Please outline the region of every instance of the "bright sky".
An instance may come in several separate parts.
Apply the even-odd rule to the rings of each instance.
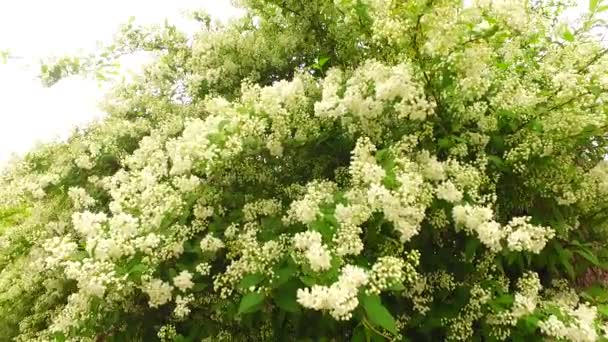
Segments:
[[[98,42],[108,42],[121,24],[134,15],[138,24],[162,23],[166,18],[186,32],[192,32],[198,24],[183,17],[184,10],[204,9],[215,18],[223,21],[242,12],[230,5],[230,0],[112,0],[94,1],[72,0],[32,0],[0,1],[0,50],[9,49],[13,57],[4,65],[0,63],[0,169],[13,153],[21,154],[32,148],[38,141],[44,142],[67,137],[75,125],[82,125],[104,115],[97,107],[97,103],[103,95],[103,91],[94,80],[88,80],[77,77],[70,77],[49,88],[42,87],[36,77],[38,70],[38,60],[44,57],[95,51]],[[140,64],[137,57],[130,60],[131,66]]]

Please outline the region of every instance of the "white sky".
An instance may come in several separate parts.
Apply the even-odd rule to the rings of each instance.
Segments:
[[[39,65],[37,61],[44,57],[95,51],[98,42],[109,42],[119,26],[132,16],[136,17],[136,23],[146,24],[161,23],[167,18],[183,30],[190,33],[197,27],[196,22],[185,19],[184,10],[204,9],[215,18],[223,21],[242,12],[229,5],[229,0],[112,0],[94,1],[72,0],[0,0],[0,50],[9,49],[12,55],[19,58],[10,58],[8,64],[0,64],[0,169],[13,153],[22,154],[33,147],[37,141],[45,142],[67,137],[75,125],[82,125],[104,115],[96,106],[104,93],[97,81],[74,77],[67,78],[48,88],[44,88],[36,78]],[[138,58],[131,59],[129,64],[138,65]]]
[[[7,65],[0,64],[0,169],[13,153],[21,154],[32,148],[37,141],[45,142],[54,139],[67,137],[75,125],[82,125],[103,115],[96,105],[103,93],[96,81],[73,77],[65,79],[50,88],[43,88],[36,78],[39,58],[94,51],[99,41],[108,42],[121,24],[134,15],[136,22],[141,24],[162,23],[166,17],[183,30],[192,32],[197,24],[187,20],[182,16],[183,10],[203,8],[216,18],[224,21],[243,12],[231,6],[229,0],[104,0],[100,1],[68,0],[0,0],[0,50],[9,49],[12,55],[20,57],[11,59]],[[132,59],[129,64],[138,66],[138,58]],[[580,0],[582,7],[586,7],[587,1]]]

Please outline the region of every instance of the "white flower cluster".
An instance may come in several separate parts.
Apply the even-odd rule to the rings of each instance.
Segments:
[[[328,202],[333,199],[333,194],[336,190],[336,186],[334,183],[325,181],[317,182],[316,181],[311,183],[307,187],[307,192],[303,199],[292,202],[287,217],[283,220],[287,223],[292,222],[300,222],[306,224],[310,224],[316,219],[319,214],[319,205]]]
[[[589,175],[597,182],[597,186],[600,193],[604,194],[608,194],[608,161],[604,160],[597,164],[594,168],[589,171]]]
[[[519,279],[517,286],[518,290],[515,294],[513,306],[511,310],[512,316],[517,319],[525,315],[533,313],[537,306],[539,299],[539,293],[542,288],[538,274],[532,272],[528,272]]]
[[[364,247],[363,243],[359,237],[362,232],[360,225],[367,221],[371,215],[371,210],[367,205],[359,204],[354,204],[344,205],[339,202],[336,206],[334,214],[339,226],[333,238],[334,248],[337,255],[341,256],[350,255],[359,255]],[[359,203],[365,200],[355,198],[360,197],[360,193],[353,192],[346,195],[352,203]]]
[[[190,314],[191,310],[189,306],[188,306],[194,299],[194,295],[190,294],[186,296],[177,295],[175,301],[176,305],[175,308],[173,312],[175,316],[179,319],[183,319],[185,318]]]
[[[170,171],[171,175],[179,175],[189,173],[196,166],[201,163],[205,166],[201,169],[206,172],[210,171],[214,162],[221,158],[237,154],[241,151],[243,145],[237,144],[231,144],[232,148],[228,149],[228,143],[225,149],[220,149],[220,144],[227,143],[220,138],[220,133],[233,128],[240,121],[238,116],[229,117],[222,115],[211,115],[204,120],[198,119],[191,119],[185,123],[185,127],[180,137],[172,140],[168,141],[166,145],[167,153],[171,157],[172,167]]]
[[[77,251],[78,246],[69,236],[65,236],[62,238],[56,237],[49,239],[45,242],[44,247],[45,251],[50,254],[44,259],[45,267],[47,269],[53,269],[58,266],[63,266],[66,261]]]
[[[381,183],[386,175],[386,171],[381,166],[376,163],[376,160],[373,154],[376,152],[376,148],[372,143],[369,138],[362,138],[358,140],[356,145],[352,152],[351,162],[349,171],[355,184],[360,184],[365,185]]]
[[[405,41],[407,36],[407,30],[411,28],[407,20],[395,14],[394,4],[390,2],[381,0],[372,0],[367,2],[370,6],[370,10],[373,14],[374,18],[372,26],[373,36],[373,40],[379,44],[383,44],[387,43],[391,45],[397,46]]]
[[[512,29],[520,31],[525,31],[531,22],[528,10],[527,9],[527,2],[520,0],[477,0],[473,1],[474,7],[477,7],[489,10],[492,15],[500,19]]]
[[[358,196],[360,203],[355,202],[369,207],[370,212],[382,212],[388,221],[393,223],[396,231],[400,234],[401,240],[405,242],[418,233],[419,226],[425,216],[425,209],[430,199],[429,195],[430,189],[425,182],[417,164],[404,157],[398,160],[397,166],[394,171],[397,185],[395,189],[389,189],[382,183],[385,172],[376,162],[371,153],[376,149],[368,139],[363,138],[358,141],[353,153],[350,171],[354,183],[361,185],[364,196]]]
[[[315,231],[305,231],[307,232],[297,233],[293,238],[295,249],[302,251],[310,266],[313,271],[318,272],[327,270],[331,268],[331,254],[327,248],[322,242],[322,238],[321,234]]]
[[[192,274],[185,270],[176,275],[173,279],[173,282],[174,286],[183,292],[184,292],[189,289],[190,289],[195,285],[192,281]]]
[[[78,212],[73,214],[72,219],[73,224],[75,230],[87,238],[92,238],[97,235],[101,234],[102,224],[107,223],[107,216],[102,213],[94,213],[87,211],[80,213]]]
[[[410,65],[402,64],[390,67],[375,61],[368,61],[354,71],[350,78],[344,80],[344,74],[338,70],[330,70],[323,84],[323,99],[315,104],[315,114],[322,118],[339,119],[349,132],[361,131],[367,135],[374,136],[383,129],[382,125],[389,122],[383,117],[384,109],[387,106],[392,106],[397,119],[424,120],[434,112],[435,104],[425,98],[423,87],[415,80]],[[339,95],[339,91],[342,87],[346,87],[343,95]],[[375,87],[370,87],[371,83]]]
[[[209,275],[211,272],[212,265],[207,262],[201,262],[195,267],[196,272],[203,276]]]
[[[508,248],[513,251],[529,251],[538,254],[544,247],[548,241],[553,238],[555,234],[553,230],[547,227],[538,226],[530,223],[531,217],[526,216],[513,218],[506,227],[510,234],[506,237]]]
[[[505,237],[505,232],[499,223],[493,220],[493,213],[492,209],[486,207],[474,206],[467,204],[463,205],[458,205],[453,208],[453,217],[456,224],[461,225],[470,233],[475,232],[482,243],[493,251],[498,251],[502,248],[501,241]]]
[[[538,325],[542,333],[549,337],[561,340],[566,340],[576,342],[590,342],[597,341],[599,337],[595,327],[595,321],[597,317],[597,308],[586,304],[581,304],[577,307],[572,309],[566,310],[566,314],[569,319],[565,320],[560,320],[553,313],[546,319],[539,322]]]
[[[209,252],[214,253],[221,249],[225,246],[223,241],[220,239],[215,237],[211,234],[208,234],[202,239],[200,243],[200,247],[203,252]]]
[[[465,228],[467,232],[471,233],[475,232],[480,241],[491,250],[495,252],[500,251],[503,247],[503,242],[506,241],[506,245],[509,250],[521,252],[522,251],[527,251],[538,254],[545,246],[548,241],[554,236],[554,232],[551,228],[534,225],[530,223],[531,217],[517,217],[512,219],[506,226],[502,226],[497,222],[493,220],[494,213],[489,207],[465,205],[458,205],[453,208],[453,217],[456,224]]]
[[[310,309],[328,311],[332,317],[338,320],[349,320],[352,316],[352,312],[359,304],[357,296],[360,287],[365,286],[368,281],[368,275],[365,270],[359,267],[351,265],[345,265],[337,281],[330,286],[315,285],[310,288],[298,289],[297,294],[297,300],[302,306]]]
[[[96,261],[90,258],[87,258],[81,261],[67,261],[65,264],[65,268],[64,272],[67,279],[76,279],[80,293],[87,296],[103,298],[109,285],[115,285],[121,282],[116,276],[113,263],[106,261]]]
[[[153,279],[146,283],[142,285],[142,290],[149,295],[149,307],[155,308],[160,306],[170,301],[172,297],[172,291],[173,289],[171,285],[159,279]]]
[[[414,281],[417,274],[415,272],[412,265],[406,263],[403,259],[386,255],[385,257],[380,257],[374,264],[369,272],[369,292],[372,293],[377,294],[395,285],[402,285],[406,280],[409,284]]]
[[[231,261],[224,272],[214,275],[214,290],[220,293],[221,298],[225,298],[232,294],[236,287],[243,277],[249,274],[259,274],[269,276],[273,276],[273,271],[271,267],[277,260],[285,255],[289,243],[287,239],[279,239],[262,242],[258,241],[256,237],[258,231],[254,225],[245,226],[242,232],[235,234],[228,245],[227,258]]]
[[[263,200],[260,200],[252,203],[248,203],[242,208],[245,221],[253,221],[258,217],[275,215],[281,212],[282,206],[280,202],[275,199],[267,199]]]
[[[92,207],[96,202],[86,191],[85,189],[78,187],[71,187],[68,192],[68,195],[72,201],[73,205],[76,210],[80,210]]]
[[[454,184],[454,183],[448,180],[438,185],[436,189],[437,198],[445,200],[451,203],[457,203],[463,200],[463,194]]]

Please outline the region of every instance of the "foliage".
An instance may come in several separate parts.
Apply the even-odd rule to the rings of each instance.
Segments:
[[[10,51],[8,50],[0,50],[0,64],[6,64],[10,55]]]
[[[606,237],[608,233],[608,74],[608,57],[595,32],[603,23],[596,15],[608,7],[600,0],[590,0],[590,12],[580,23],[566,25],[558,18],[568,6],[558,1],[480,0],[466,6],[455,0],[280,0],[241,0],[249,14],[224,26],[214,25],[200,12],[201,30],[192,41],[169,25],[150,29],[127,26],[109,49],[84,60],[66,58],[42,70],[48,84],[70,73],[96,71],[122,54],[140,50],[153,51],[159,56],[139,77],[116,88],[105,103],[108,117],[73,135],[67,142],[42,145],[9,167],[0,179],[0,340],[33,341],[420,341],[459,340],[476,341],[605,340],[608,309]]]

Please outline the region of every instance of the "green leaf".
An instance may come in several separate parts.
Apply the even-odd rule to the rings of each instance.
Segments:
[[[195,283],[195,284],[192,289],[192,292],[200,292],[206,289],[207,288],[207,284],[203,283]]]
[[[595,285],[588,288],[583,292],[580,295],[591,301],[594,303],[596,303],[600,302],[605,303],[608,299],[608,290],[602,286]]]
[[[316,281],[313,277],[307,276],[300,276],[300,279],[305,285],[310,286],[316,285],[317,282]]]
[[[333,235],[333,231],[332,227],[328,222],[323,219],[318,219],[316,220],[310,224],[310,227],[314,230],[318,232],[322,235],[324,239],[330,240],[331,239]]]
[[[132,280],[139,280],[146,269],[146,266],[143,264],[137,264],[135,265],[129,269],[128,274],[128,278]]]
[[[282,309],[288,312],[295,313],[299,313],[301,310],[299,303],[297,302],[295,294],[291,295],[283,292],[278,292],[275,297],[275,301],[278,306]]]
[[[599,13],[603,12],[607,10],[608,10],[608,5],[603,5],[605,6],[600,6],[598,7],[596,12]]]
[[[245,314],[254,312],[260,309],[265,298],[263,294],[256,292],[251,292],[253,293],[246,294],[241,300],[238,311],[238,314]]]
[[[321,68],[328,62],[330,58],[328,57],[322,57],[320,58],[319,58],[317,63]]]
[[[556,251],[558,255],[558,259],[560,263],[564,268],[566,270],[567,274],[572,281],[576,276],[574,269],[570,261],[572,257],[572,252],[563,248],[560,243],[556,243],[555,246]]]
[[[352,338],[351,337],[351,342],[365,342],[366,340],[365,329],[363,325],[361,324],[354,329],[354,330]]]
[[[274,231],[280,230],[283,226],[281,219],[282,218],[276,217],[265,217],[261,219],[262,227],[263,225],[264,229],[268,229]]]
[[[481,244],[480,241],[476,238],[469,238],[465,245],[465,249],[464,254],[465,252],[465,261],[469,261],[473,260],[476,251]]]
[[[577,249],[573,251],[588,261],[595,266],[602,267],[601,263],[597,257],[593,253],[586,249]]]
[[[253,286],[255,286],[261,282],[264,278],[264,276],[256,273],[257,274],[249,274],[242,278],[238,286],[241,289],[246,290]]]
[[[561,38],[569,42],[573,42],[575,40],[575,36],[574,35],[570,29],[566,24],[562,24],[559,29],[558,31]]]
[[[544,129],[542,123],[539,119],[534,119],[529,123],[530,127],[533,132],[542,133],[544,132]]]
[[[389,289],[392,291],[396,291],[399,292],[405,290],[406,288],[403,283],[396,283],[389,287]]]
[[[447,138],[440,138],[438,141],[438,143],[439,147],[443,149],[447,149],[453,146],[454,144],[454,143],[451,139]]]
[[[387,172],[386,170],[386,175],[383,180],[383,184],[386,188],[390,189],[394,189],[398,187],[399,186],[399,182],[397,180],[395,172],[392,170],[388,170]]]
[[[382,303],[380,297],[377,295],[362,295],[362,303],[368,318],[374,324],[394,334],[397,334],[397,329],[395,320],[391,314],[388,310]]]
[[[514,300],[512,295],[510,294],[504,294],[502,295],[497,297],[489,302],[489,305],[498,312],[502,311],[506,309],[510,308],[513,303]]]
[[[274,300],[277,305],[282,309],[288,312],[297,313],[301,312],[301,308],[299,304],[296,299],[299,282],[296,280],[292,280],[276,291],[274,296]]]
[[[599,0],[590,0],[589,3],[589,10],[592,12],[594,12],[596,9],[599,2]]]
[[[532,333],[536,330],[538,326],[539,318],[534,315],[527,315],[521,319],[522,324],[526,331]]]
[[[292,265],[288,265],[288,266],[282,268],[275,271],[275,273],[276,277],[272,283],[271,282],[272,287],[276,288],[281,286],[291,279],[296,272],[296,267],[295,269]]]

